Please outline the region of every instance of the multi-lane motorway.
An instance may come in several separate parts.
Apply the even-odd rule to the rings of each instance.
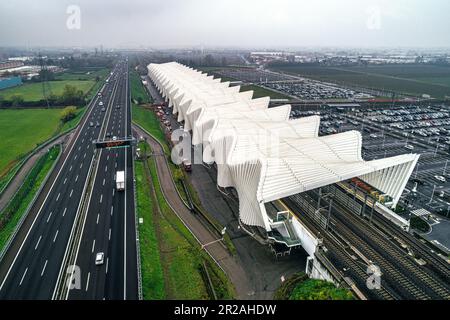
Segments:
[[[95,140],[115,137],[122,138],[131,136],[128,72],[128,62],[122,59],[114,68],[111,75],[96,97],[91,101],[86,116],[70,142],[42,192],[31,209],[26,219],[0,263],[0,299],[47,299],[58,298],[81,299],[138,299],[138,283],[133,174],[132,148],[96,149],[92,142]],[[79,268],[79,286],[75,286],[62,297],[58,296],[58,283],[64,287],[68,257],[73,253],[76,263]],[[126,187],[124,191],[116,191],[115,186],[115,176],[117,171],[125,171]],[[104,264],[95,265],[96,252],[104,252]],[[83,198],[87,198],[86,212],[82,205]],[[76,230],[82,230],[80,238],[75,237]]]

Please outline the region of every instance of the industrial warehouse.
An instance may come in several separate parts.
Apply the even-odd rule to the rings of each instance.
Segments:
[[[385,202],[395,208],[419,157],[416,153],[369,161],[364,161],[361,156],[361,134],[355,130],[323,137],[318,136],[320,118],[316,116],[289,120],[290,106],[287,105],[269,109],[269,98],[252,99],[252,92],[239,93],[239,87],[230,87],[228,82],[224,82],[178,63],[165,63],[148,65],[149,76],[168,103],[169,107],[173,106],[173,113],[178,115],[178,121],[184,121],[184,130],[193,130],[193,145],[201,144],[208,145],[202,158],[205,163],[216,162],[218,175],[217,183],[221,187],[235,187],[239,197],[240,220],[246,225],[262,227],[268,232],[276,229],[284,234],[277,220],[268,214],[265,204],[275,200],[322,187],[356,177],[386,194],[392,200]]]

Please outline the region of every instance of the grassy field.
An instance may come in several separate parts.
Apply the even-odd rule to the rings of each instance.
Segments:
[[[40,144],[51,138],[52,136],[73,128],[78,124],[86,108],[77,109],[77,116],[73,119],[61,126],[60,117],[61,109],[16,109],[0,110],[0,126],[2,129],[0,132],[0,191],[4,183],[9,180],[10,174],[14,174],[14,168],[22,157]]]
[[[150,99],[141,81],[139,74],[135,71],[131,71],[129,79],[130,81],[131,99],[140,104],[144,103],[149,103]]]
[[[39,144],[47,140],[57,132],[60,121],[60,109],[12,109],[10,110],[0,110],[0,126],[2,129],[0,132],[0,177],[9,166],[21,155],[25,154],[34,148]]]
[[[155,227],[154,206],[154,201],[152,198],[152,186],[149,181],[145,171],[143,162],[139,161],[135,161],[136,190],[137,196],[137,207],[138,217],[143,219],[143,223],[139,224],[140,246],[141,264],[142,270],[143,296],[145,300],[165,299],[164,278]]]
[[[357,86],[382,90],[389,90],[397,92],[419,96],[423,94],[429,94],[434,97],[439,98],[450,95],[450,67],[416,65],[402,66],[398,65],[386,66],[352,67],[332,67],[316,66],[294,65],[288,65],[286,66],[275,66],[271,69],[288,73],[300,75],[314,79],[346,85]]]
[[[241,86],[240,92],[244,92],[246,91],[253,90],[254,91],[253,98],[259,98],[263,97],[270,96],[271,99],[291,99],[290,97],[274,91],[258,86],[254,85],[243,85],[245,86]]]
[[[103,69],[96,70],[80,71],[69,71],[62,73],[56,75],[55,79],[60,80],[77,80],[81,81],[88,80],[95,80],[97,76],[101,79],[103,79],[109,74],[110,70],[105,68]]]
[[[12,88],[5,89],[0,91],[0,96],[5,100],[10,100],[14,95],[20,96],[26,101],[39,101],[44,99],[42,91],[42,83],[28,83]],[[51,81],[49,82],[51,93],[60,96],[63,92],[65,86],[68,85],[74,86],[85,93],[87,93],[96,82],[92,80],[77,81],[79,80],[62,80],[60,81]]]
[[[0,213],[0,251],[1,251],[13,233],[18,223],[28,207],[54,163],[60,151],[60,146],[54,146],[49,152],[42,156],[31,170],[21,187],[7,207]]]
[[[211,277],[215,292],[221,299],[228,299],[232,297],[232,291],[225,276],[210,259],[199,247],[196,241],[167,203],[161,191],[156,169],[156,165],[153,158],[149,158],[146,163],[136,161],[136,176],[138,195],[138,215],[144,219],[144,223],[140,225],[141,255],[144,299],[211,299],[202,270],[205,264]],[[148,145],[141,143],[140,147],[142,151],[150,151]]]
[[[165,140],[165,136],[160,126],[159,121],[153,112],[145,109],[144,107],[134,104],[132,104],[132,115],[133,121],[140,125],[156,138],[164,147],[166,153],[169,154],[169,149]]]

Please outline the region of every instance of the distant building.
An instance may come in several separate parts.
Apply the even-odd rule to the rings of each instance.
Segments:
[[[20,85],[22,84],[22,81],[20,77],[10,77],[8,78],[0,78],[0,90]]]
[[[0,62],[0,70],[10,69],[13,68],[20,67],[24,65],[24,63],[20,61],[3,61],[5,62]]]

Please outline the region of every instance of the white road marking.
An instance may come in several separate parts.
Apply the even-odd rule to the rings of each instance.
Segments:
[[[109,235],[108,239],[111,240],[111,228],[109,228]]]
[[[76,182],[77,182],[79,175],[77,175],[75,181]]]
[[[67,207],[66,207],[63,212],[63,215],[62,216],[64,217],[66,213],[67,209]]]
[[[71,198],[73,193],[73,189],[72,189],[69,196]]]
[[[81,146],[79,146],[78,149],[79,151],[81,148]]]
[[[56,199],[56,202],[59,200],[60,194],[59,192]]]
[[[109,160],[109,153],[107,156],[107,160]]]
[[[101,194],[99,203],[102,203],[103,195],[104,194]]]
[[[87,278],[86,287],[86,291],[88,291],[90,277],[90,273],[89,271]]]
[[[58,229],[54,237],[53,242],[55,242],[59,233],[59,231]]]
[[[113,188],[112,193],[113,197],[115,193],[115,189]]]
[[[41,277],[42,277],[45,271],[48,261],[49,260],[46,260],[42,270],[41,273]]]
[[[65,178],[63,184],[66,184],[67,180],[67,178]]]
[[[35,250],[36,250],[41,240],[42,236],[40,236],[35,246]]]
[[[80,170],[82,168],[83,164],[82,162],[80,165]]]
[[[77,158],[77,155],[75,155],[74,160],[78,159]]]
[[[102,184],[104,187],[105,183],[105,179],[104,177]]]
[[[110,214],[112,217],[114,208],[112,205],[111,207]]]
[[[105,166],[105,172],[107,172],[107,166]]]
[[[28,268],[26,268],[24,272],[20,282],[19,285],[20,286],[21,286],[25,276],[27,274]]]
[[[95,247],[95,242],[96,242],[94,238],[92,246],[92,251],[91,251],[93,254]]]
[[[47,223],[48,223],[52,215],[52,213],[51,211],[47,219]]]
[[[106,265],[106,269],[105,273],[107,274],[108,273],[109,259],[110,258],[107,258]]]
[[[83,158],[86,158],[86,154],[85,152]]]
[[[115,162],[115,168],[117,168],[117,162]]]
[[[98,212],[96,224],[98,224],[99,220],[99,214]]]
[[[72,164],[69,169],[70,172],[72,169]]]

